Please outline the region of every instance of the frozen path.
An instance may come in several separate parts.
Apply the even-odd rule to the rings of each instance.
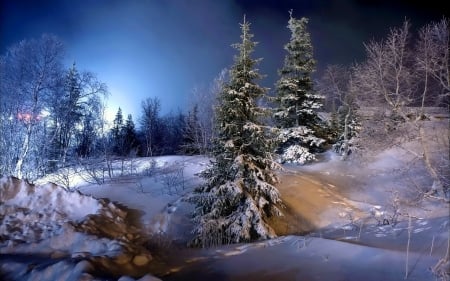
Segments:
[[[282,181],[277,187],[286,206],[284,210],[285,216],[277,223],[277,234],[286,234],[305,233],[322,228],[338,223],[343,224],[349,222],[350,216],[361,216],[360,210],[338,192],[338,187],[321,182],[311,176],[298,172],[284,172],[281,176]]]
[[[383,165],[384,170],[375,170],[370,167],[353,166],[340,161],[328,152],[324,161],[301,167],[286,167],[285,171],[280,172],[281,183],[277,186],[286,205],[284,217],[274,219],[271,223],[279,235],[287,235],[298,234],[307,236],[282,236],[276,239],[248,244],[224,246],[206,250],[186,249],[177,252],[164,273],[160,273],[164,280],[336,280],[403,280],[408,269],[408,280],[436,280],[430,270],[445,253],[448,235],[448,217],[442,215],[443,211],[448,213],[448,208],[437,212],[419,212],[419,208],[411,209],[416,215],[410,226],[403,216],[397,225],[378,225],[376,219],[372,217],[371,209],[375,207],[382,209],[389,200],[391,194],[378,186],[389,183],[395,175],[389,174],[388,169],[397,164],[389,160],[388,165]],[[407,245],[409,228],[411,239],[407,263]]]

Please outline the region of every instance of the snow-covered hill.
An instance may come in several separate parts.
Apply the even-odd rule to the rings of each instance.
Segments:
[[[141,234],[139,229],[131,224],[127,217],[127,210],[107,200],[99,199],[84,195],[78,192],[70,192],[54,184],[47,184],[38,186],[30,184],[25,181],[10,177],[2,177],[0,181],[0,270],[9,278],[16,280],[94,280],[93,276],[88,273],[93,271],[98,275],[98,270],[102,268],[113,275],[126,273],[133,274],[142,272],[142,267],[147,266],[152,259],[150,252],[146,250],[139,238]],[[127,268],[115,273],[114,268],[127,263]]]
[[[114,176],[101,185],[89,183],[80,168],[71,178],[78,183],[68,188],[78,190],[71,192],[66,188],[50,184],[33,185],[13,178],[1,178],[0,186],[0,277],[14,280],[155,280],[156,276],[164,280],[403,280],[408,273],[408,280],[433,280],[437,278],[431,270],[445,254],[448,241],[448,204],[432,199],[424,200],[425,204],[405,207],[402,211],[414,214],[410,222],[401,214],[396,224],[383,225],[382,217],[393,210],[388,209],[392,195],[387,187],[399,187],[403,182],[396,170],[406,158],[397,152],[391,151],[380,155],[371,165],[360,166],[342,162],[331,151],[319,156],[320,161],[303,167],[285,166],[279,190],[287,205],[284,216],[273,225],[282,236],[276,239],[245,244],[223,246],[210,249],[190,249],[183,246],[191,238],[192,223],[189,216],[192,206],[182,200],[200,181],[196,174],[204,169],[210,161],[205,157],[173,156],[135,159],[115,163]],[[436,269],[445,278],[446,263]],[[123,173],[122,165],[133,168]],[[404,187],[400,192],[408,192]]]

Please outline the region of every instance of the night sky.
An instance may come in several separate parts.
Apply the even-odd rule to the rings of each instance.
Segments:
[[[161,100],[163,113],[179,109],[185,110],[189,94],[195,86],[208,84],[222,69],[231,65],[235,52],[230,45],[239,41],[240,32],[239,25],[245,13],[251,24],[252,32],[259,43],[254,56],[264,58],[258,68],[267,76],[260,84],[272,88],[277,78],[277,69],[281,67],[285,53],[283,46],[289,41],[290,33],[286,27],[289,16],[288,11],[293,8],[295,17],[310,17],[309,29],[311,34],[319,73],[327,64],[334,63],[348,64],[361,59],[364,54],[363,43],[373,38],[378,39],[386,35],[391,27],[400,26],[405,18],[410,19],[415,29],[433,20],[437,21],[445,15],[442,1],[426,0],[416,1],[336,0],[276,0],[272,1],[250,0],[64,0],[23,1],[19,0],[0,0],[0,50],[3,55],[9,46],[25,38],[37,38],[43,33],[54,33],[65,43],[67,51],[67,67],[75,61],[79,69],[95,72],[101,80],[107,84],[111,93],[108,104],[112,113],[121,105],[124,114],[132,113],[135,119],[140,115],[140,104],[143,99],[157,96]]]

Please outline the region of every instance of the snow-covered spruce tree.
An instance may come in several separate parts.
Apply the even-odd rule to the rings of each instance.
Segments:
[[[322,97],[314,92],[313,81],[311,76],[315,69],[315,61],[313,57],[313,49],[310,37],[307,28],[308,18],[295,19],[292,15],[292,11],[290,11],[290,18],[288,24],[291,34],[290,42],[285,45],[285,49],[288,53],[285,58],[284,65],[279,71],[280,78],[276,85],[276,89],[277,95],[275,99],[277,106],[274,110],[274,116],[276,123],[281,130],[280,143],[278,151],[281,155],[281,162],[293,162],[302,164],[314,158],[313,152],[320,149],[325,140],[318,137],[316,132],[320,127],[320,121],[317,111],[322,105]]]
[[[218,98],[219,103],[216,109],[216,119],[217,135],[214,140],[213,156],[216,158],[202,175],[205,180],[205,184],[197,188],[190,200],[196,204],[194,219],[196,226],[194,230],[195,237],[191,242],[192,246],[206,247],[215,245],[241,242],[275,237],[274,231],[267,223],[267,218],[282,214],[277,206],[281,204],[279,193],[274,185],[278,180],[272,169],[277,165],[272,159],[272,152],[274,147],[273,138],[269,138],[270,128],[263,125],[261,121],[267,110],[257,105],[257,100],[265,95],[266,90],[253,82],[261,76],[254,67],[258,61],[250,57],[256,44],[252,39],[253,35],[249,32],[250,24],[245,20],[241,26],[241,42],[233,45],[239,52],[231,69],[229,82],[224,84]]]
[[[121,108],[119,107],[117,112],[113,121],[113,128],[111,129],[111,133],[113,145],[113,150],[115,154],[120,155],[123,147],[123,139],[124,141],[123,134],[123,127],[124,125],[123,120],[123,116]]]
[[[128,114],[127,118],[124,125],[121,129],[122,133],[121,134],[123,137],[123,148],[121,152],[123,157],[124,156],[128,156],[131,154],[135,154],[138,148],[139,143],[138,142],[137,135],[134,122],[131,114]]]

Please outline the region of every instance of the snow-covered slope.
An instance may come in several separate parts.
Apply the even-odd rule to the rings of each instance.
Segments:
[[[436,202],[426,210],[416,206],[409,206],[406,210],[415,216],[410,225],[403,215],[396,225],[380,225],[369,211],[383,212],[392,194],[383,190],[399,175],[389,172],[403,163],[401,154],[383,153],[371,165],[359,166],[340,161],[332,152],[325,152],[315,164],[299,167],[286,165],[279,188],[291,212],[279,221],[279,229],[287,229],[282,234],[297,234],[312,231],[305,236],[283,236],[276,239],[254,243],[224,246],[211,249],[188,249],[180,246],[189,240],[192,223],[189,219],[190,205],[181,199],[201,180],[195,175],[208,165],[209,161],[206,157],[171,156],[133,159],[134,172],[121,174],[119,162],[112,179],[102,185],[79,181],[76,193],[53,184],[31,185],[13,178],[0,179],[0,279],[13,280],[124,280],[155,280],[151,273],[165,280],[403,280],[408,267],[408,280],[432,280],[436,278],[429,269],[445,255],[449,226],[444,213],[448,215],[448,205]],[[148,251],[149,242],[156,243],[165,258],[161,260],[152,247],[152,256]],[[409,233],[411,238],[407,264],[406,248]]]
[[[140,230],[127,220],[127,211],[113,203],[84,195],[78,192],[70,192],[54,184],[48,184],[37,186],[30,184],[25,181],[10,177],[2,177],[0,182],[0,271],[13,280],[94,280],[88,272],[98,273],[98,268],[106,268],[112,275],[137,274],[142,276],[142,268],[147,266],[152,259],[151,255],[141,244],[145,241],[140,241]]]
[[[275,280],[292,281],[320,281],[324,280],[331,281],[343,280],[352,281],[377,281],[381,280],[390,281],[404,280],[406,275],[405,270],[406,253],[402,252],[369,247],[327,239],[292,236],[285,236],[263,242],[225,246],[213,249],[199,250],[196,258],[189,259],[183,264],[173,267],[173,272],[167,275],[163,280],[195,280],[199,281],[214,280],[271,281]],[[408,280],[417,281],[435,280],[429,269],[437,261],[432,257],[415,253],[409,253]]]

